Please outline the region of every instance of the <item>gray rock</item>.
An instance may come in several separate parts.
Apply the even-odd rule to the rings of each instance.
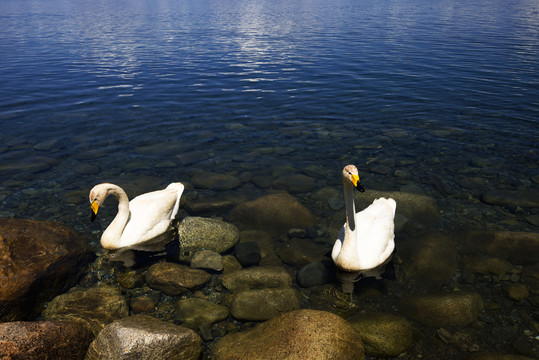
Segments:
[[[199,269],[193,269],[187,266],[179,264],[167,262],[153,264],[148,270],[146,276],[146,283],[153,289],[159,290],[168,295],[178,295],[199,287],[210,280],[211,276],[209,273]]]
[[[478,293],[460,292],[453,293],[419,296],[411,296],[400,300],[399,307],[402,313],[409,318],[426,325],[439,327],[448,326],[457,326],[464,327],[477,319],[483,308],[483,302],[481,297]]]
[[[197,217],[185,217],[178,227],[180,247],[180,254],[179,256],[181,261],[190,261],[192,257],[197,251],[205,249],[222,253],[232,248],[239,240],[239,230],[232,224],[217,219]]]
[[[229,215],[228,220],[239,225],[244,229],[256,229],[263,230],[271,234],[280,235],[285,233],[291,228],[305,228],[315,225],[315,218],[309,210],[297,201],[294,197],[287,193],[278,193],[265,196],[255,200],[243,203],[232,209]]]
[[[251,321],[261,321],[270,319],[289,311],[295,310],[300,308],[300,294],[296,289],[288,288],[266,288],[268,289],[249,290],[238,292],[233,294],[230,309],[232,316],[237,319]]]
[[[86,355],[86,360],[130,359],[151,360],[155,359],[164,360],[194,360],[198,359],[202,349],[202,340],[193,330],[166,322],[144,315],[135,315],[113,322],[105,327],[91,344]]]
[[[304,309],[289,312],[265,322],[249,330],[226,335],[215,344],[212,351],[212,358],[222,360],[270,360],[277,359],[298,360],[305,359],[328,360],[364,360],[364,355],[361,340],[357,332],[342,318],[332,313],[321,311]]]
[[[306,288],[325,284],[328,281],[329,277],[328,271],[324,265],[320,262],[313,262],[306,265],[299,270],[297,276],[297,280],[299,285]]]
[[[220,254],[215,251],[211,250],[202,250],[196,252],[191,260],[191,267],[197,269],[206,269],[218,271],[223,271],[223,258]]]
[[[367,355],[379,357],[396,357],[407,349],[413,341],[413,328],[410,322],[403,317],[385,313],[377,312],[375,313],[367,313],[358,315],[348,320],[354,329],[359,333]]]
[[[206,300],[194,298],[188,298],[186,299],[182,299],[177,302],[176,307],[178,319],[182,320],[182,325],[194,329],[198,329],[203,324],[210,324],[210,325],[227,318],[229,314],[228,309],[224,306],[216,304]]]
[[[247,290],[269,288],[287,288],[292,286],[292,277],[284,268],[276,266],[277,267],[265,266],[257,266],[225,274],[222,277],[222,283],[227,289],[234,292],[238,291]]]
[[[87,289],[72,289],[67,293],[58,296],[52,300],[42,314],[46,320],[57,321],[57,320],[74,321],[81,323],[90,329],[95,336],[102,330],[105,325],[110,323],[115,320],[127,317],[129,313],[127,302],[118,289],[108,286],[100,286]]]

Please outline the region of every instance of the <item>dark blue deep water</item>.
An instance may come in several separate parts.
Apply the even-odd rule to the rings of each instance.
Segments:
[[[284,174],[302,174],[314,179],[313,189],[287,189],[316,215],[331,240],[343,222],[340,171],[348,162],[358,166],[364,187],[384,191],[409,191],[435,198],[443,218],[437,226],[452,233],[463,229],[537,232],[539,212],[536,203],[488,203],[483,194],[494,191],[512,191],[522,200],[539,189],[539,3],[534,0],[491,1],[357,0],[162,0],[142,1],[120,0],[1,0],[0,9],[0,216],[60,220],[84,234],[97,246],[102,228],[90,225],[87,193],[94,184],[105,181],[118,183],[132,196],[180,181],[189,185],[184,196],[187,202],[208,201],[225,198],[236,204],[281,189],[274,181]],[[192,179],[202,171],[235,176],[242,184],[223,190],[200,185]],[[110,206],[102,226],[113,216],[115,206]],[[335,198],[320,199],[324,189]],[[226,210],[213,216],[226,217]]]

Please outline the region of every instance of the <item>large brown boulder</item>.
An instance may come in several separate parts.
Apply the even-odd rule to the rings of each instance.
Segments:
[[[252,329],[227,335],[218,341],[213,348],[212,355],[212,360],[249,360],[253,359],[262,360],[298,360],[303,359],[332,360],[364,360],[363,346],[359,335],[347,321],[337,315],[323,311],[303,309],[289,312],[260,324]]]
[[[40,311],[41,305],[74,285],[84,272],[88,263],[93,260],[94,255],[90,250],[87,240],[68,227],[59,223],[21,219],[1,218],[0,223],[0,321],[32,320]]]
[[[14,322],[9,322],[0,324],[0,359],[23,359],[28,360],[53,359],[76,360],[83,359],[87,349],[94,337],[90,330],[78,323],[66,321],[41,321],[35,322],[18,321]]]
[[[237,206],[230,212],[228,220],[244,229],[256,229],[263,230],[271,234],[279,235],[285,233],[292,228],[306,228],[315,225],[316,220],[312,213],[295,198],[286,192],[264,196],[255,200],[243,203]]]

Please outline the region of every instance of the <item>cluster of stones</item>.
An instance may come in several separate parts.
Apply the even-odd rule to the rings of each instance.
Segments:
[[[379,196],[391,196],[398,201],[398,233],[418,233],[417,227],[425,228],[417,237],[398,242],[400,282],[429,284],[416,295],[404,294],[383,310],[372,307],[345,313],[320,309],[308,302],[309,294],[336,287],[330,258],[331,243],[324,239],[313,215],[292,196],[284,192],[268,195],[233,207],[226,221],[194,216],[184,218],[178,228],[180,250],[177,259],[156,262],[145,270],[128,270],[116,275],[117,283],[100,282],[89,288],[71,287],[80,280],[93,258],[85,239],[61,224],[24,220],[0,219],[0,358],[127,359],[198,359],[208,343],[212,359],[364,359],[366,355],[376,357],[396,357],[405,353],[414,343],[419,329],[433,329],[438,340],[476,359],[529,359],[535,356],[533,346],[519,351],[528,355],[502,355],[481,349],[470,327],[479,327],[485,312],[495,307],[492,301],[485,301],[481,293],[454,288],[455,279],[471,285],[480,280],[496,281],[506,299],[516,305],[524,301],[538,307],[539,275],[535,254],[539,253],[539,236],[531,233],[497,232],[463,232],[458,239],[430,229],[439,219],[440,214],[433,200],[421,194],[366,192],[363,202]],[[234,326],[235,321],[248,325]]]

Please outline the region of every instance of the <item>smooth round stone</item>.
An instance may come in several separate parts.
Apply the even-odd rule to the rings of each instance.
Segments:
[[[193,269],[187,266],[179,264],[167,262],[161,262],[150,266],[146,275],[146,283],[153,289],[159,290],[168,295],[179,295],[185,292],[189,289],[194,289],[201,286],[210,280],[211,275],[203,270]]]
[[[380,312],[362,314],[352,317],[349,321],[353,328],[359,333],[365,348],[365,354],[378,357],[396,357],[407,349],[413,341],[413,328],[410,322],[403,317]]]
[[[459,326],[464,327],[477,319],[483,308],[483,302],[481,297],[478,293],[464,292],[456,292],[452,293],[420,296],[411,296],[400,300],[399,305],[400,310],[408,317],[426,325],[441,327],[446,326]]]
[[[177,302],[176,307],[178,318],[182,321],[182,325],[194,329],[198,329],[203,324],[212,324],[226,319],[229,314],[228,308],[203,299],[191,298],[182,299]]]
[[[329,276],[328,272],[325,266],[320,262],[313,262],[306,265],[298,271],[297,278],[298,284],[305,288],[322,285],[328,282]]]
[[[245,269],[228,273],[222,276],[222,284],[229,290],[234,292],[238,291],[273,287],[274,288],[281,288],[290,287],[292,284],[292,277],[283,267],[277,266],[256,266]]]
[[[180,253],[179,257],[181,261],[190,261],[192,257],[197,251],[205,249],[215,251],[219,253],[223,253],[233,247],[239,240],[239,231],[237,227],[231,224],[218,219],[198,217],[187,217],[182,220],[178,227],[180,247]]]
[[[522,284],[518,283],[506,283],[502,285],[502,290],[507,298],[508,298],[515,301],[520,301],[525,299],[529,296],[529,292],[526,286]]]
[[[255,242],[242,242],[235,245],[234,249],[236,257],[238,261],[243,267],[247,267],[258,264],[261,258],[261,254],[259,245]]]
[[[316,185],[314,178],[301,174],[294,175],[287,175],[279,177],[273,181],[273,186],[278,189],[282,189],[292,193],[305,192],[309,192],[315,189]]]
[[[197,171],[193,176],[191,180],[194,185],[199,188],[205,189],[209,189],[221,191],[229,190],[237,188],[241,185],[241,181],[236,177],[231,175],[225,174],[221,174],[209,172]]]
[[[300,295],[297,289],[289,288],[268,288],[266,289],[248,290],[239,292],[233,294],[230,309],[232,316],[237,319],[252,321],[264,321],[280,315],[283,313],[300,308]]]
[[[197,252],[196,252],[191,261],[191,267],[198,269],[208,269],[212,270],[219,271],[223,270],[223,258],[220,254],[215,251],[211,250],[202,250]]]
[[[155,307],[155,303],[154,301],[150,296],[146,295],[142,295],[131,299],[130,305],[131,309],[135,314],[140,313],[149,313],[153,311]]]

